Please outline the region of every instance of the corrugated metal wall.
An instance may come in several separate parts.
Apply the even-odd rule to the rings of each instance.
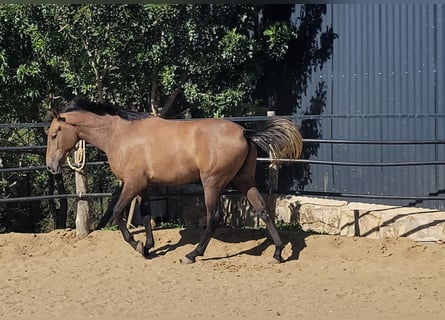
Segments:
[[[426,140],[445,139],[445,126],[441,123],[445,119],[426,116],[445,113],[445,4],[334,4],[329,6],[324,25],[332,25],[338,37],[334,42],[334,51],[331,59],[323,69],[314,74],[306,95],[302,100],[303,109],[308,105],[320,79],[326,81],[327,103],[324,115],[351,115],[351,118],[320,119],[324,139],[380,140]],[[445,189],[445,166],[399,167],[348,167],[311,165],[312,182],[305,190],[345,192],[350,193],[425,196]],[[315,159],[357,162],[380,162],[445,160],[445,149],[443,145],[385,145],[322,145]],[[427,201],[418,205],[442,208],[445,202]],[[407,205],[410,201],[377,201],[381,202]],[[364,115],[403,115],[392,117],[368,117]],[[417,118],[404,117],[408,114],[424,115]]]

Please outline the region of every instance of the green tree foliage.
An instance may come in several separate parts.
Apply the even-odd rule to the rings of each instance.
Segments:
[[[29,36],[30,30],[21,11],[17,6],[7,5],[1,5],[0,10],[0,123],[31,122],[41,121],[42,115],[38,106],[45,95],[47,82],[40,78],[42,67],[33,51],[33,39]],[[36,203],[19,203],[3,206],[0,210],[0,231],[19,230],[31,231],[37,228],[37,224],[41,217],[40,210],[35,210]],[[34,174],[28,173],[2,173],[0,177],[2,197],[15,197],[19,195],[28,195],[31,191],[34,184],[42,191],[34,181],[41,181],[40,176],[36,178]],[[33,132],[23,128],[18,130],[8,129],[1,129],[1,146],[16,145],[30,145],[43,143],[44,132],[40,130]],[[43,159],[36,154],[4,152],[0,156],[1,167],[12,167],[32,165]]]
[[[335,35],[332,29],[321,31],[321,25],[326,9],[324,5],[302,5],[297,13],[294,5],[152,5],[100,5],[96,4],[42,5],[29,4],[25,5],[0,5],[0,123],[42,122],[48,109],[58,108],[78,94],[97,100],[106,100],[136,109],[155,112],[166,118],[179,117],[188,110],[194,117],[214,117],[248,115],[275,109],[278,114],[288,114],[299,111],[299,98],[306,92],[308,79],[315,68],[321,68],[330,56]],[[74,190],[72,174],[68,172],[54,180],[45,171],[27,174],[0,174],[0,188],[3,197],[47,194],[53,190],[70,193]],[[52,216],[58,210],[68,210],[66,202],[41,203],[37,209],[38,203],[24,204],[14,208],[21,211],[28,221],[34,221],[27,227],[11,227],[11,207],[0,208],[0,228],[37,230],[44,219],[54,220],[54,226],[62,226]],[[0,129],[1,145],[44,145],[46,141],[45,129]],[[0,153],[2,167],[17,167],[20,161],[25,165],[40,165],[44,163],[44,149],[26,153]],[[89,168],[89,182],[95,192],[110,192],[116,182],[108,168]],[[302,111],[307,113],[323,111],[324,94],[322,85],[312,100],[317,104]],[[97,151],[89,151],[88,160],[106,160],[106,156]],[[311,134],[319,132],[317,122],[305,125]],[[300,174],[301,181],[309,181],[310,173],[307,169]],[[308,157],[316,152],[315,147],[306,152]],[[103,207],[98,205],[96,210],[99,217]],[[36,211],[35,217],[28,219]]]
[[[332,27],[328,27],[323,33],[321,29],[323,18],[327,8],[323,5],[314,6],[308,5],[302,6],[299,12],[293,11],[293,5],[286,4],[284,5],[268,5],[264,6],[262,23],[259,27],[259,32],[264,35],[260,40],[264,49],[259,52],[258,60],[261,61],[262,75],[259,79],[256,88],[256,96],[272,110],[276,110],[277,114],[290,114],[297,111],[295,107],[301,107],[296,103],[306,91],[309,77],[316,68],[322,68],[324,64],[329,58],[332,52],[333,42],[337,35],[333,31]],[[296,17],[291,19],[292,15]]]

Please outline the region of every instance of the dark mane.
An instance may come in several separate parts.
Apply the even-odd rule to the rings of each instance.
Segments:
[[[119,106],[108,103],[93,102],[85,99],[75,99],[67,106],[60,112],[62,113],[74,111],[85,111],[94,113],[98,115],[105,115],[105,114],[118,116],[125,120],[130,121],[139,120],[151,117],[149,113],[127,110]]]

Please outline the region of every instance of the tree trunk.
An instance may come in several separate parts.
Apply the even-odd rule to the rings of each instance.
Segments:
[[[55,225],[56,229],[65,229],[67,220],[68,203],[67,199],[60,199],[60,207],[58,211],[56,216]],[[57,175],[53,178],[55,178],[55,182],[57,190],[58,190],[58,194],[65,194],[66,190],[64,184],[62,175]]]
[[[152,112],[154,115],[158,115],[158,111],[160,106],[160,100],[158,88],[159,86],[159,82],[156,78],[156,75],[155,78],[153,81],[151,89],[150,102]]]
[[[103,84],[101,80],[99,75],[97,73],[96,78],[96,80],[98,96],[99,102],[103,102],[104,91]]]
[[[173,113],[172,110],[174,106],[174,102],[175,102],[177,97],[181,91],[181,89],[180,88],[176,88],[170,95],[166,104],[162,107],[162,112],[161,110],[160,116],[164,118],[169,118],[169,116]]]
[[[50,213],[53,218],[53,226],[55,230],[57,227],[57,210],[56,206],[55,201],[54,199],[49,199],[48,204]],[[54,187],[54,175],[49,173],[48,176],[48,191],[50,195],[53,195],[54,193],[55,188]]]
[[[164,118],[169,118],[176,113],[173,112],[173,111],[175,104],[174,104],[178,96],[182,91],[182,87],[188,77],[186,72],[182,73],[178,82],[177,87],[170,95],[167,101],[163,107],[160,116]]]
[[[49,199],[49,208],[51,215],[53,218],[53,229],[66,229],[67,213],[67,199],[59,199],[59,206],[56,205],[56,201],[53,199]],[[55,194],[55,189],[57,189],[57,194],[65,194],[66,192],[65,187],[63,181],[62,175],[56,175],[48,174],[49,178],[48,183],[49,194]]]

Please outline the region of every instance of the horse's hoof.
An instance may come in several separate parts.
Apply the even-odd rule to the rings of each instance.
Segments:
[[[180,262],[185,265],[189,264],[193,264],[195,261],[195,259],[192,259],[186,256],[182,259],[180,259]]]
[[[281,256],[275,257],[275,255],[271,261],[271,264],[280,264],[285,262],[285,261]]]
[[[149,249],[151,248],[149,248],[144,246],[143,250],[143,254],[144,258],[149,259],[151,256]]]

